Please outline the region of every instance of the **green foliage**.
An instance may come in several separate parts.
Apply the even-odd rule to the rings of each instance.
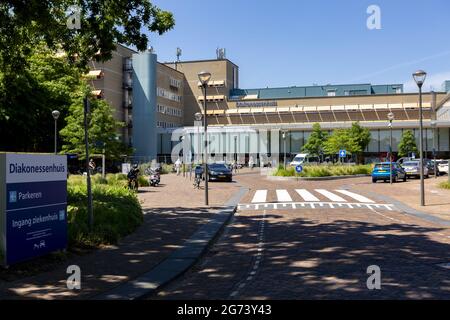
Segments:
[[[324,142],[327,140],[328,136],[327,132],[323,131],[319,123],[315,123],[313,126],[313,130],[305,145],[303,146],[302,151],[309,153],[311,155],[315,156],[319,156],[320,154],[323,150]]]
[[[368,175],[371,173],[372,169],[371,165],[341,166],[343,165],[321,165],[317,166],[304,166],[304,170],[301,174],[297,174],[294,168],[289,166],[286,170],[282,167],[280,167],[275,171],[274,175],[277,176],[291,177],[295,176],[302,177],[318,177],[341,176],[358,175],[363,174]]]
[[[88,116],[89,154],[101,154],[104,146],[106,157],[111,160],[120,159],[122,155],[127,155],[131,153],[131,149],[126,146],[117,136],[117,130],[125,125],[115,120],[113,113],[113,109],[106,101],[90,98],[90,113]],[[63,141],[62,152],[79,154],[81,159],[85,159],[84,118],[84,109],[83,98],[90,90],[87,84],[81,86],[77,92],[73,103],[69,109],[69,113],[66,119],[67,124],[60,132]]]
[[[70,246],[94,247],[103,244],[114,244],[121,238],[133,232],[143,221],[142,210],[135,193],[126,188],[126,183],[121,175],[108,175],[106,180],[108,184],[94,176],[93,181],[94,228],[92,233],[89,229],[87,211],[87,194],[85,181],[85,177],[77,176],[71,176],[68,185],[68,222],[69,242]]]
[[[398,144],[399,151],[398,153],[400,157],[404,157],[408,156],[410,152],[417,153],[418,153],[418,150],[416,142],[413,131],[409,130],[407,130],[403,132],[399,146]]]
[[[366,128],[361,127],[359,123],[356,122],[352,124],[351,128],[345,129],[336,129],[333,133],[324,144],[324,150],[329,154],[337,154],[340,150],[344,149],[350,154],[355,154],[360,155],[366,149],[369,144],[371,139],[370,130]]]
[[[21,152],[49,152],[53,151],[54,127],[54,120],[51,114],[52,110],[59,110],[61,114],[57,124],[61,127],[66,123],[64,119],[72,102],[73,93],[80,84],[80,72],[72,66],[63,58],[55,56],[54,52],[46,48],[43,44],[39,43],[28,55],[21,71],[4,69],[0,68],[0,144],[3,150]]]
[[[440,188],[445,189],[449,189],[450,191],[450,182],[446,181],[444,181],[440,183],[439,186]]]
[[[93,0],[29,0],[25,1],[3,0],[0,5],[0,71],[4,65],[11,66],[17,65],[19,69],[25,61],[30,49],[34,46],[39,39],[43,39],[50,49],[63,49],[73,61],[82,68],[86,67],[89,61],[94,58],[100,61],[105,61],[110,59],[117,43],[134,46],[140,51],[147,49],[149,42],[148,34],[156,32],[162,34],[174,27],[174,19],[170,12],[164,11],[155,6],[148,0],[117,0],[113,1]],[[81,9],[81,30],[69,30],[66,23],[68,14],[72,5],[78,5]]]

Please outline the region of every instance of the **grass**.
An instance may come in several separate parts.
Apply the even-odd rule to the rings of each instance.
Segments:
[[[117,174],[119,175],[107,175],[104,180],[98,174],[92,178],[93,207],[94,213],[94,224],[92,233],[89,229],[87,209],[87,190],[84,176],[70,176],[68,183],[68,225],[69,247],[95,247],[104,244],[113,244],[117,243],[119,239],[133,232],[143,221],[143,216],[141,207],[135,193],[127,189],[127,179],[125,175]]]
[[[440,183],[439,186],[440,188],[445,189],[449,189],[450,191],[450,182],[448,181],[444,181]]]
[[[304,166],[303,173],[297,174],[294,167],[287,167],[285,170],[283,166],[279,166],[276,170],[273,175],[275,176],[288,177],[318,177],[341,176],[345,176],[365,174],[371,174],[372,170],[372,165],[355,165],[351,166],[339,165],[318,165],[316,166]]]

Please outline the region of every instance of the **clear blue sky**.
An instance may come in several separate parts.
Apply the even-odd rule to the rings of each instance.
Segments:
[[[240,67],[240,88],[251,88],[312,85],[313,84],[371,83],[375,84],[404,83],[406,91],[415,90],[410,74],[417,69],[424,69],[429,75],[426,85],[427,91],[431,86],[436,90],[441,90],[440,85],[444,79],[450,80],[450,1],[446,0],[344,0],[280,0],[276,1],[260,0],[152,0],[154,4],[165,10],[173,12],[176,22],[175,28],[162,36],[152,33],[151,42],[161,62],[174,61],[176,48],[181,47],[183,51],[182,60],[214,59],[217,46],[226,48],[228,58]],[[381,30],[369,30],[366,25],[368,5],[377,4],[381,10]]]

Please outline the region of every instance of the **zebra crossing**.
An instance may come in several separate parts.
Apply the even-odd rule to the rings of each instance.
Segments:
[[[251,203],[238,205],[238,210],[253,210],[276,209],[307,209],[330,208],[330,209],[343,208],[355,209],[360,208],[365,208],[373,210],[377,209],[393,211],[395,205],[376,203],[375,201],[364,196],[347,190],[339,189],[334,190],[318,189],[309,190],[305,189],[285,190],[287,189],[279,189],[275,190],[256,190],[251,198]]]

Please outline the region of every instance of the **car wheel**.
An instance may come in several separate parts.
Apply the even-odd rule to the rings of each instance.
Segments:
[[[397,176],[393,176],[393,183],[396,183],[397,181]]]
[[[377,183],[377,179],[374,179],[373,177],[372,182],[373,183]]]
[[[403,182],[407,182],[407,177],[405,173],[403,180]]]

